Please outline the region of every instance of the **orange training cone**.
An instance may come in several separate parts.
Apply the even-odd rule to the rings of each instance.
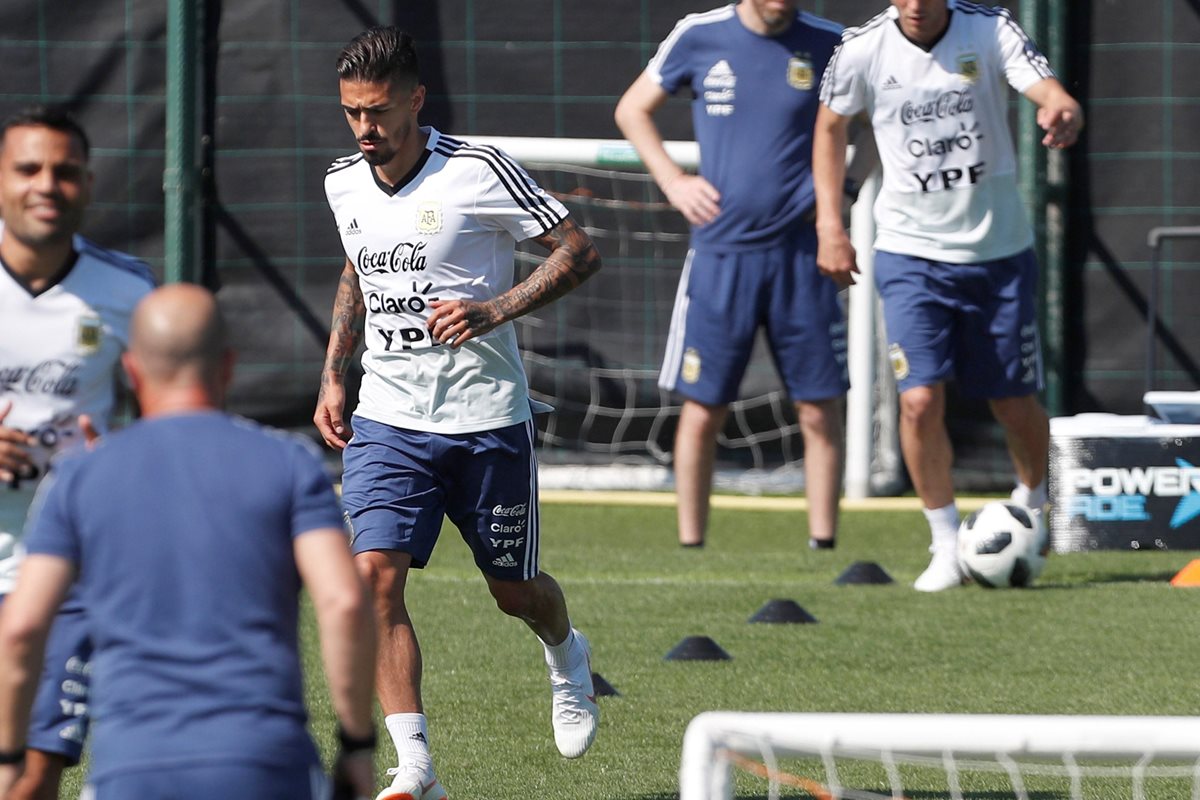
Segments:
[[[1200,586],[1200,558],[1192,561],[1176,574],[1170,582],[1172,586],[1183,586],[1196,587]]]

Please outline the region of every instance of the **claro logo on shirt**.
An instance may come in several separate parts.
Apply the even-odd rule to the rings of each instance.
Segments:
[[[733,70],[727,61],[723,59],[712,66],[705,76],[703,82],[706,113],[710,116],[729,116],[733,114],[737,79]]]

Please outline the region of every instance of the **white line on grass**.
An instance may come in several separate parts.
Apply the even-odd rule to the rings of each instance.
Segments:
[[[542,503],[576,504],[662,506],[671,507],[675,506],[675,494],[670,492],[561,490],[543,489],[538,493]],[[805,498],[793,497],[726,495],[713,495],[710,504],[715,508],[766,511],[807,511],[807,502]],[[859,500],[841,499],[841,511],[919,511],[922,507],[918,497],[878,497]],[[959,497],[956,502],[960,511],[974,511],[993,498],[977,497]]]

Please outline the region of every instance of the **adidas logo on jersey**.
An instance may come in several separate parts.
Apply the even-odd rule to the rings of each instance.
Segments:
[[[897,80],[893,75],[889,75],[882,87],[883,90],[889,90],[902,88],[901,84]]]
[[[706,89],[731,89],[736,87],[736,76],[732,69],[726,60],[722,59],[712,66],[706,75],[703,84]]]
[[[344,230],[344,235],[348,236],[360,234],[361,230],[358,225],[356,219],[352,219],[350,223]]]
[[[519,565],[510,553],[506,553],[500,557],[493,560],[492,564],[501,567],[515,567]]]

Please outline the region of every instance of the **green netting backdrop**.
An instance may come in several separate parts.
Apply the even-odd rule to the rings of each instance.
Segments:
[[[233,409],[268,422],[303,428],[309,420],[341,254],[320,186],[328,161],[353,149],[337,105],[332,64],[341,45],[370,23],[397,23],[418,38],[431,99],[423,119],[455,134],[617,138],[611,108],[678,17],[716,5],[690,0],[449,0],[415,3],[368,0],[208,0],[202,8],[198,122],[204,171],[204,279],[218,286],[242,352]],[[1065,410],[1139,411],[1143,381],[1151,227],[1200,223],[1200,183],[1194,177],[1200,154],[1200,9],[1196,0],[1105,1],[1067,5],[1067,64],[1056,64],[1090,113],[1086,139],[1070,156],[1065,275]],[[133,253],[162,271],[166,4],[158,0],[9,0],[0,6],[0,114],[37,100],[72,104],[93,136],[98,192],[85,232],[104,244]],[[1200,389],[1196,303],[1199,244],[1183,242],[1163,250],[1163,322],[1156,388]],[[854,25],[885,7],[883,0],[808,0],[800,7]],[[659,118],[667,138],[690,139],[686,100],[675,100]],[[980,408],[963,407],[954,417],[964,432],[980,417]],[[673,273],[664,272],[662,292],[673,292]],[[644,359],[656,361],[662,350],[648,345]]]

